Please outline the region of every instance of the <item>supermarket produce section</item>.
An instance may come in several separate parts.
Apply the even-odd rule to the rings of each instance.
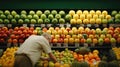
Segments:
[[[72,0],[69,2],[68,0],[60,1],[52,0],[48,2],[48,0],[40,1],[36,0],[33,2],[32,0],[26,1],[20,0],[22,1],[16,1],[12,0],[7,2],[3,1],[0,2],[1,5],[0,10],[0,66],[3,67],[13,67],[14,61],[14,53],[18,50],[20,45],[31,35],[40,35],[44,32],[51,34],[52,40],[51,38],[50,44],[52,51],[56,58],[57,58],[58,62],[54,63],[53,61],[41,61],[41,60],[36,63],[35,67],[120,67],[120,9],[119,4],[120,2],[118,1],[111,2],[111,0],[102,1],[96,0],[97,1],[89,0],[82,0],[80,1]],[[44,57],[48,57],[47,53],[42,52],[42,56]]]

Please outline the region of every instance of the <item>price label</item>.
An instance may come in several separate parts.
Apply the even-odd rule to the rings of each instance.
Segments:
[[[114,27],[120,27],[120,24],[114,24]]]
[[[107,24],[103,24],[103,27],[107,27]]]
[[[57,43],[57,47],[61,47],[61,43]]]
[[[71,24],[66,24],[67,27],[71,27]]]
[[[88,47],[88,44],[86,43],[84,43],[84,47]]]
[[[115,24],[111,24],[109,25],[113,27],[114,25]]]
[[[93,25],[96,27],[99,27],[99,25],[97,24]]]
[[[91,46],[94,47],[95,45],[96,44],[92,43]]]
[[[91,27],[91,24],[87,24],[87,27]]]
[[[11,27],[12,27],[12,24],[9,24],[6,26]]]
[[[23,24],[23,27],[27,27],[27,24]]]
[[[84,27],[85,25],[84,24],[80,24],[80,26]]]
[[[60,24],[60,27],[64,27],[64,24]]]
[[[111,43],[112,48],[113,47],[116,47],[116,43]]]
[[[11,43],[9,43],[8,42],[7,47],[11,47]]]
[[[4,27],[4,24],[0,24],[0,27]]]
[[[79,47],[79,43],[75,43],[75,47]]]
[[[30,24],[31,28],[32,27],[36,26],[34,24]]]
[[[45,24],[41,24],[41,27],[45,27]]]
[[[68,43],[64,43],[64,47],[68,47]]]
[[[51,27],[51,24],[47,24],[47,27]]]
[[[13,45],[16,47],[18,47],[18,44],[16,43]]]

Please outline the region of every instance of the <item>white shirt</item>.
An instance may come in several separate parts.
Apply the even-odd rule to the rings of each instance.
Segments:
[[[23,53],[27,55],[30,59],[32,62],[33,66],[34,66],[36,62],[40,59],[42,51],[46,51],[44,52],[48,53],[52,52],[48,41],[44,36],[31,35],[28,39],[25,40],[25,41],[20,47],[16,53],[16,54],[20,54]]]

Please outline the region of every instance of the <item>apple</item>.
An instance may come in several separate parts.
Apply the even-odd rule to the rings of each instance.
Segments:
[[[24,14],[21,14],[20,17],[22,19],[24,19],[28,17]]]
[[[110,38],[110,42],[112,43],[116,43],[116,39],[114,38]]]
[[[110,43],[110,40],[107,36],[104,40],[105,43]]]
[[[76,24],[82,24],[82,20],[81,19],[77,19]]]
[[[63,39],[67,36],[65,34],[61,34],[60,37],[60,38],[64,38]]]
[[[88,14],[86,19],[92,19],[92,15],[90,14]]]
[[[106,15],[106,18],[107,20],[112,19],[111,15]]]
[[[65,14],[65,11],[61,10],[60,12],[59,10],[59,14],[62,16],[66,15]]]
[[[100,37],[101,38],[105,39],[104,38],[106,37],[105,34],[101,34]]]
[[[38,32],[37,30],[37,35],[41,35],[43,33],[40,29]],[[31,31],[31,33],[30,36],[32,33]]]
[[[62,30],[58,30],[58,33],[59,35],[63,33]]]
[[[70,27],[66,27],[66,29],[68,32],[72,29]]]
[[[25,34],[20,34],[19,37],[20,39],[24,39],[25,38]]]
[[[38,24],[42,24],[43,23],[43,19],[38,19],[37,22]]]
[[[75,19],[71,19],[70,22],[70,24],[76,24],[77,20]]]
[[[94,14],[93,17],[93,19],[97,19],[98,17],[98,15]]]
[[[34,14],[33,17],[33,19],[37,19],[35,20],[39,19],[39,16],[36,14]]]
[[[79,43],[79,38],[75,38],[75,43]]]
[[[95,22],[97,23],[95,24],[101,24],[102,20],[99,18],[97,18]]]
[[[0,38],[0,42],[3,43],[5,42],[4,38]]]
[[[97,38],[93,38],[93,44],[97,44],[98,43],[98,39]]]
[[[0,11],[0,15],[4,13],[1,9]]]
[[[77,37],[77,38],[82,39],[83,37],[83,35],[82,34],[78,34]]]
[[[81,15],[82,14],[82,10],[77,10],[76,14]]]
[[[52,39],[54,40],[51,42],[56,43],[59,41],[57,39]]]
[[[97,10],[96,13],[96,15],[101,15],[101,11],[99,10]]]
[[[20,30],[16,31],[19,33],[17,34],[22,34],[22,31]]]
[[[106,33],[113,35],[115,33],[111,30],[107,30],[109,31]]]
[[[23,39],[19,39],[18,41],[19,43],[23,43],[25,41]]]
[[[42,14],[41,17],[41,19],[46,19],[47,18],[46,14]]]
[[[108,11],[104,10],[103,9],[102,13],[104,16],[108,15]]]
[[[30,20],[31,24],[35,24],[37,22],[36,19],[32,19]]]
[[[26,10],[22,10],[21,13],[21,14],[25,14],[26,15],[27,14]]]
[[[61,38],[59,37],[61,36],[57,34],[56,36],[55,34],[55,39]]]
[[[17,22],[16,19],[11,19],[11,23],[14,24],[18,23]]]
[[[86,41],[86,39],[82,38],[81,40],[80,38],[80,43],[85,43]]]
[[[115,16],[117,13],[116,9],[115,11],[114,9],[111,13],[112,16]]]
[[[7,15],[7,19],[13,19],[13,16],[11,15]]]
[[[13,11],[12,9],[11,14],[13,16],[17,15],[17,13],[14,9]]]
[[[55,17],[55,18],[60,19],[61,17],[61,15],[60,14],[56,14]]]
[[[10,37],[10,38],[14,39],[15,38],[15,34],[11,34]]]
[[[44,13],[45,15],[49,15],[50,14],[50,10],[45,10]]]
[[[95,13],[95,10],[90,10],[89,14],[90,13],[92,15],[96,14]]]
[[[41,15],[43,12],[41,10],[37,10],[36,13],[38,16],[42,16]]]
[[[22,34],[23,32],[23,34],[27,34],[27,30],[23,30]]]
[[[61,29],[59,27],[55,27],[56,32],[57,31]]]
[[[2,14],[0,16],[1,19],[5,19],[6,17],[6,15]]]
[[[60,24],[64,24],[65,23],[65,19],[61,18],[60,17],[59,22]]]
[[[54,18],[53,14],[49,14],[48,17],[48,18],[52,20]]]
[[[73,19],[77,19],[76,20],[79,18],[78,14],[74,14],[73,17]]]
[[[73,33],[72,38],[76,39],[77,37],[78,36],[74,34]]]
[[[72,17],[75,13],[75,11],[74,10],[70,10],[69,13]]]
[[[52,10],[51,13],[51,14],[56,15],[57,13],[57,11],[56,10]]]
[[[66,38],[69,38],[67,39],[71,38],[71,35],[66,35]]]
[[[120,14],[116,14],[115,17],[115,19],[120,19]]]
[[[24,19],[25,24],[26,23],[30,23],[30,20],[26,18],[27,19]]]
[[[102,45],[104,41],[103,38],[99,38],[98,41],[99,45]]]
[[[73,30],[71,30],[67,33],[70,35],[73,35],[74,31],[73,33]]]
[[[24,23],[23,19],[19,19],[18,22],[18,24],[23,24]]]
[[[58,38],[58,43],[63,43],[64,41],[64,39],[62,38]]]
[[[29,12],[30,15],[34,15],[35,13],[35,11],[31,10]]]
[[[89,34],[89,36],[88,37],[92,39],[94,38],[94,35],[93,34]]]
[[[46,32],[50,34],[52,33],[51,30],[47,30]]]
[[[54,30],[54,27],[49,27],[49,30],[52,31]]]
[[[83,14],[81,14],[80,17],[81,20],[84,20],[85,19],[85,15]]]
[[[52,21],[53,24],[57,24],[58,23],[58,19],[57,18],[53,18]]]
[[[66,30],[64,30],[63,33],[64,35],[68,35],[68,31]]]
[[[72,44],[74,43],[74,38],[69,38],[68,41],[71,45]]]
[[[29,19],[32,19],[32,15],[27,15],[28,20]]]
[[[91,38],[87,38],[86,43],[91,44],[92,43],[92,39]]]
[[[9,24],[10,23],[9,19],[4,19],[3,23],[4,21],[4,24]]]
[[[3,22],[3,19],[0,19],[0,24],[4,23]]]
[[[68,21],[70,21],[72,18],[72,16],[68,14],[65,16],[65,20]]]
[[[118,38],[117,39],[117,43],[120,43],[120,37]]]
[[[17,14],[13,17],[16,19],[20,19],[20,15],[18,14]],[[26,17],[26,16],[25,15],[25,17]]]
[[[28,38],[30,35],[31,34],[25,34],[25,38]]]
[[[84,10],[83,13],[84,15],[88,15],[89,14],[88,10]]]
[[[113,34],[113,38],[117,39],[118,38],[118,34]]]
[[[50,23],[50,19],[46,18],[45,20],[44,18],[44,22],[45,24],[49,24]]]
[[[120,19],[115,19],[115,23],[120,23]]]

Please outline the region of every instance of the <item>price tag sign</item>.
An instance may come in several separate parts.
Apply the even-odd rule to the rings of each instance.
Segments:
[[[18,44],[16,43],[15,42],[14,47],[18,47]]]
[[[113,47],[116,47],[116,43],[111,43],[112,48]]]
[[[61,47],[61,43],[57,43],[57,47]]]
[[[23,27],[27,27],[27,24],[23,24]]]
[[[51,27],[51,24],[47,24],[47,27]]]
[[[5,25],[4,24],[0,24],[0,27],[4,27]]]
[[[114,24],[114,27],[120,27],[120,24]]]
[[[64,24],[60,24],[60,27],[64,27]]]
[[[96,44],[92,43],[91,46],[94,47],[95,45]]]
[[[11,43],[9,43],[8,42],[7,47],[11,47]]]
[[[87,24],[87,27],[91,27],[91,24]]]
[[[99,25],[97,24],[93,25],[96,27],[99,27]]]
[[[66,24],[67,27],[71,27],[71,24]]]
[[[111,24],[109,25],[113,27],[114,25],[115,24]]]
[[[45,24],[41,24],[41,27],[45,27]]]
[[[88,44],[86,43],[84,43],[84,47],[88,47]]]
[[[9,24],[6,26],[11,27],[12,27],[12,24]]]
[[[64,47],[68,47],[68,43],[64,43]]]
[[[34,27],[34,24],[30,24],[31,27]]]
[[[79,47],[79,43],[75,43],[75,47]]]
[[[107,24],[103,24],[103,27],[107,27]]]

